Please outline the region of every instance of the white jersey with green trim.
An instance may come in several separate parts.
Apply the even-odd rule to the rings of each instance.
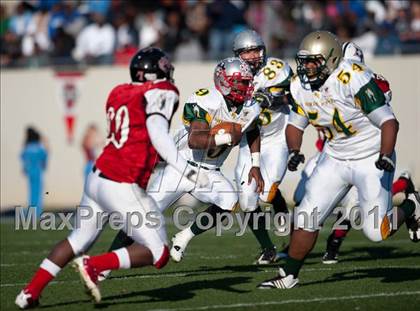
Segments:
[[[184,107],[183,116],[184,128],[179,131],[175,137],[179,151],[184,158],[210,168],[220,167],[226,159],[233,147],[226,145],[218,147],[220,152],[213,154],[207,150],[190,149],[188,145],[188,135],[191,121],[197,121],[206,122],[211,128],[220,123],[225,122],[233,122],[241,124],[244,133],[249,128],[253,121],[257,119],[261,110],[258,104],[250,101],[239,107],[230,106],[219,91],[214,87],[206,89],[200,89],[193,94],[186,102]]]
[[[286,62],[280,59],[272,57],[268,57],[266,64],[255,76],[253,82],[255,91],[268,88],[273,94],[280,89],[283,83],[290,79],[292,72],[290,68]],[[273,109],[263,109],[260,114],[259,119],[261,139],[276,135],[284,137],[284,131],[287,124],[287,121],[290,110],[288,105],[282,105]]]
[[[291,92],[295,102],[290,116],[289,123],[303,130],[309,123],[318,128],[322,129],[328,140],[324,148],[325,153],[335,158],[345,160],[362,159],[379,152],[381,140],[380,127],[383,122],[395,118],[389,105],[387,105],[383,94],[373,79],[373,72],[362,63],[348,60],[343,60],[319,89],[312,91],[309,85],[303,85],[296,75],[291,81]]]

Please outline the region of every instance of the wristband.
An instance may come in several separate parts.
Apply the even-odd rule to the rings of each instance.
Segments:
[[[260,152],[253,152],[255,153],[251,153],[251,157],[252,167],[260,167]]]
[[[230,145],[232,141],[232,138],[230,134],[228,133],[224,133],[222,134],[217,134],[214,136],[215,144],[216,146],[225,145]]]

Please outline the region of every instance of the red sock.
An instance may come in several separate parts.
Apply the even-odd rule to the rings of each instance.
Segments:
[[[394,182],[392,186],[392,194],[394,195],[397,193],[405,191],[408,186],[408,181],[404,178],[400,178]]]
[[[88,265],[92,267],[98,273],[99,273],[106,270],[115,270],[120,268],[120,265],[118,257],[114,252],[110,252],[102,255],[94,256],[89,258],[88,263]]]
[[[337,238],[343,238],[347,235],[348,231],[347,230],[343,230],[337,229],[333,231],[334,237]]]
[[[39,268],[35,274],[31,281],[25,288],[25,290],[27,290],[31,293],[33,297],[32,298],[36,300],[39,296],[42,291],[50,281],[54,279],[54,276],[44,269],[43,268]]]

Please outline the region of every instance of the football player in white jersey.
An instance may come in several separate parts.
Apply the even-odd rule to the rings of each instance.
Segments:
[[[356,216],[351,209],[359,207],[358,193],[356,188],[352,187],[351,189],[339,204],[342,209],[343,213],[339,212],[337,218],[336,224],[340,226],[340,229],[333,229],[327,240],[326,250],[322,258],[322,262],[325,264],[334,264],[338,262],[338,255],[340,247],[351,227],[351,218]],[[415,188],[408,171],[403,171],[398,178],[392,185],[391,192],[393,196],[399,193],[403,192],[406,196],[415,192]],[[345,42],[342,47],[344,59],[351,60],[365,64],[364,59],[364,55],[362,49],[353,42]],[[375,73],[374,78],[375,82],[383,92],[387,103],[391,104],[392,94],[388,81],[383,77]],[[416,242],[419,240],[420,236],[417,236],[417,232],[413,230],[416,226],[414,221],[411,218],[406,223],[409,230],[409,236],[412,241]],[[319,159],[320,154],[319,152],[314,160]],[[307,164],[305,168],[306,173],[309,173],[307,169]]]
[[[247,173],[247,183],[254,182],[259,193],[264,189],[264,183],[259,169],[260,158],[260,134],[257,122],[261,107],[255,101],[249,100],[253,89],[252,82],[253,76],[249,65],[239,58],[232,57],[219,62],[214,72],[214,86],[210,88],[198,89],[187,101],[184,107],[183,118],[185,126],[176,136],[178,143],[180,156],[186,159],[189,164],[200,169],[200,174],[207,174],[209,181],[209,185],[201,189],[197,189],[175,171],[168,166],[162,172],[162,176],[157,175],[149,184],[148,191],[161,209],[168,207],[184,194],[188,192],[203,202],[213,204],[205,211],[213,217],[212,221],[206,217],[201,217],[200,224],[196,221],[189,227],[176,234],[172,240],[173,244],[169,254],[176,263],[180,261],[189,242],[193,237],[210,229],[202,229],[208,227],[209,220],[216,224],[217,214],[232,211],[238,202],[238,195],[234,187],[220,171],[220,168],[234,146],[240,142],[243,133],[245,133],[253,162]],[[233,122],[241,125],[238,133],[218,133],[214,135],[209,134],[211,129],[222,122]],[[178,180],[182,181],[177,185]]]
[[[260,169],[265,185],[264,190],[260,195],[256,191],[256,185],[247,183],[247,174],[252,164],[252,158],[245,138],[241,140],[238,160],[235,170],[235,178],[239,192],[239,200],[242,211],[250,214],[248,224],[258,241],[262,250],[255,263],[260,264],[270,264],[278,259],[276,249],[267,232],[264,217],[258,217],[263,212],[258,204],[258,199],[264,202],[272,204],[275,212],[287,213],[286,203],[280,192],[278,187],[284,176],[287,168],[288,151],[284,132],[290,110],[289,103],[289,95],[290,80],[293,75],[292,69],[285,61],[271,57],[267,58],[264,43],[260,35],[253,30],[246,30],[239,33],[234,39],[233,50],[234,54],[248,63],[254,71],[254,99],[258,101],[262,108],[259,119],[261,138],[261,157]]]
[[[298,284],[298,274],[305,259],[315,244],[320,227],[332,210],[354,185],[358,190],[363,233],[372,241],[378,242],[386,239],[402,225],[407,217],[415,217],[420,222],[420,202],[413,192],[392,214],[392,204],[390,191],[395,167],[395,153],[394,149],[398,130],[398,123],[382,92],[373,79],[373,72],[362,63],[342,59],[341,45],[334,34],[324,31],[317,31],[306,36],[300,45],[297,55],[297,77],[291,81],[291,92],[295,101],[286,130],[286,139],[290,151],[288,168],[293,171],[305,160],[300,150],[304,130],[309,123],[324,131],[327,141],[315,170],[306,184],[305,195],[295,212],[295,225],[284,269],[280,268],[279,275],[260,284],[259,288],[292,288]]]
[[[341,227],[333,229],[327,240],[326,250],[322,258],[323,264],[334,264],[338,262],[338,255],[339,249],[348,232],[351,228],[351,223],[350,218],[357,218],[357,210],[351,210],[359,207],[358,193],[356,187],[352,187],[338,205],[340,208],[335,225]],[[294,202],[298,206],[304,195],[306,183],[315,168],[320,156],[326,140],[320,129],[318,132],[318,139],[315,143],[317,150],[316,154],[307,161],[302,172],[302,177],[297,186],[294,195]],[[407,195],[416,191],[409,173],[404,171],[393,184],[391,191],[393,196],[398,193],[404,192]],[[345,42],[342,47],[343,51],[343,58],[349,60],[359,62],[364,64],[364,57],[362,49],[352,42]],[[387,103],[391,103],[392,93],[387,80],[378,74],[374,74],[374,78],[375,82],[383,92]],[[411,230],[413,223],[410,219],[407,224],[410,238],[413,242],[418,240],[417,233]]]

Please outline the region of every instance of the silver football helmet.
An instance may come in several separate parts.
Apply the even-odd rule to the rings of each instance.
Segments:
[[[214,81],[216,89],[221,92],[222,95],[228,99],[238,104],[242,104],[246,100],[251,97],[253,91],[253,87],[252,83],[253,79],[253,75],[250,66],[246,62],[239,58],[235,57],[230,57],[219,62],[216,67],[214,73]]]
[[[241,58],[247,62],[250,66],[254,74],[256,74],[260,68],[264,67],[266,60],[266,48],[262,38],[256,31],[252,30],[245,30],[236,35],[234,39],[233,48],[234,55]],[[251,50],[259,50],[259,56],[251,58],[242,58],[241,54]]]

